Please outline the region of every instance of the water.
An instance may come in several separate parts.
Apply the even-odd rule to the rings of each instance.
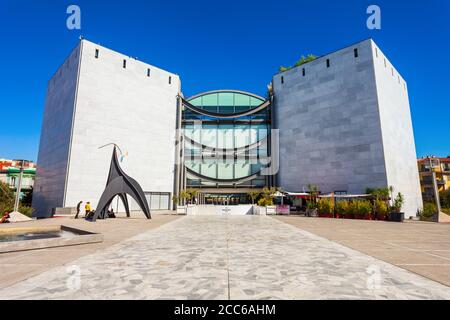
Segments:
[[[10,242],[19,241],[36,240],[40,239],[63,238],[69,238],[75,236],[76,234],[72,232],[64,230],[60,230],[62,231],[57,231],[41,233],[30,233],[20,234],[4,235],[0,235],[0,242]]]

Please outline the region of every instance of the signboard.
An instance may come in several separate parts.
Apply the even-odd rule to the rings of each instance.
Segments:
[[[276,213],[279,214],[289,214],[290,212],[290,205],[277,205],[276,208]]]

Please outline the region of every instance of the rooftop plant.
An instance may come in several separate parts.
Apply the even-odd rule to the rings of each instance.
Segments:
[[[294,65],[292,66],[284,67],[286,66],[280,66],[279,70],[280,72],[284,72],[291,69],[295,67],[297,67],[309,62],[312,61],[316,60],[318,57],[312,54],[309,54],[305,57],[303,54],[300,59],[296,61]]]

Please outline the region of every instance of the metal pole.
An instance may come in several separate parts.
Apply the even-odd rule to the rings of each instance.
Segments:
[[[19,176],[18,185],[17,185],[15,201],[14,208],[14,212],[18,212],[19,208],[20,196],[22,184],[23,172],[24,166],[24,162],[22,159],[21,163]]]
[[[432,161],[430,157],[429,162],[430,160],[430,169],[432,174],[433,186],[434,193],[437,210],[438,218],[438,222],[439,220],[439,215],[441,210],[439,193],[437,183],[436,177],[436,173],[432,165]]]

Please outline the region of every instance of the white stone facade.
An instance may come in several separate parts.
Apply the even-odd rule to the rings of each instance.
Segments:
[[[68,69],[63,65],[58,72],[61,78],[55,79],[56,87],[49,87],[46,105],[40,151],[38,166],[35,208],[37,216],[48,216],[53,207],[74,207],[80,201],[90,201],[94,209],[105,186],[113,147],[98,148],[109,143],[116,143],[126,155],[121,165],[125,172],[139,182],[145,192],[173,193],[174,172],[177,96],[180,92],[180,80],[177,75],[136,60],[83,39],[72,55],[80,55],[78,73],[75,67]],[[48,148],[56,143],[62,145],[57,151]],[[58,99],[66,99],[62,106]],[[55,154],[59,162],[54,164]],[[45,167],[47,160],[52,166]],[[68,88],[62,92],[61,87]],[[45,192],[47,186],[50,190]]]
[[[385,159],[387,180],[389,186],[394,186],[394,193],[401,192],[405,197],[404,211],[411,216],[415,216],[417,210],[423,207],[420,183],[419,172],[417,162],[415,145],[407,87],[406,82],[394,67],[389,62],[381,50],[372,41],[372,46],[374,57],[374,66],[382,131],[383,147]]]

